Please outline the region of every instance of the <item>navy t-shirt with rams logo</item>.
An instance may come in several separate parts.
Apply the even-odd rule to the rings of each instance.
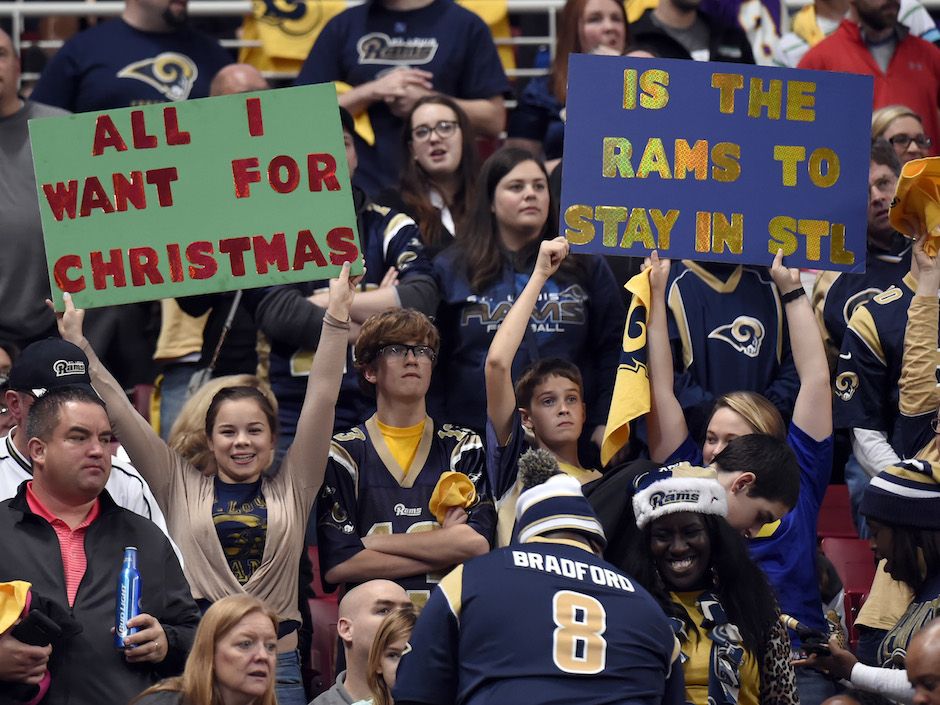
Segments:
[[[219,69],[232,62],[232,57],[211,37],[187,28],[165,33],[145,32],[135,29],[121,19],[114,19],[80,33],[65,44],[46,67],[31,96],[34,101],[63,108],[76,113],[182,100],[208,96],[210,82]]]

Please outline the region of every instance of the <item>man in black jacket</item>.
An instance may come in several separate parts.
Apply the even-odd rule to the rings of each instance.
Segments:
[[[52,681],[43,705],[125,703],[160,678],[181,672],[200,616],[170,542],[153,523],[115,504],[104,488],[110,472],[111,426],[103,403],[88,385],[52,390],[32,404],[27,426],[34,478],[21,484],[16,496],[0,504],[0,581],[19,580],[31,582],[33,594],[56,603],[74,618],[82,632],[53,643],[47,667]],[[128,623],[139,630],[125,639],[124,649],[115,649],[113,631],[118,580],[125,546],[136,546],[141,580],[140,614]],[[0,674],[16,672],[15,661],[32,656],[39,662],[48,651],[30,651],[8,633],[0,636]],[[34,682],[43,669],[41,664],[26,671],[20,682]]]

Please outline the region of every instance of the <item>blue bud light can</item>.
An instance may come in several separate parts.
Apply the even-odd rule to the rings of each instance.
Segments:
[[[124,550],[122,567],[120,572],[117,589],[114,647],[118,649],[125,649],[124,638],[137,632],[138,628],[127,628],[127,622],[140,613],[141,580],[137,567],[137,547],[126,547]]]

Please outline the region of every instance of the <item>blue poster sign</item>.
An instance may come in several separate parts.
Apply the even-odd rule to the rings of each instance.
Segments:
[[[873,81],[867,76],[733,64],[572,54],[570,58],[561,204],[562,230],[576,252],[641,256],[655,249],[669,258],[770,265],[779,247],[783,249],[788,266],[855,272],[865,271],[868,175]]]

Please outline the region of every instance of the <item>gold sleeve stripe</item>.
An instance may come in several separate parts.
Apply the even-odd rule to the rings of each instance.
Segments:
[[[688,273],[688,270],[680,275],[673,283],[668,292],[667,303],[674,317],[681,341],[683,358],[683,369],[688,369],[694,360],[694,356],[691,341],[691,336],[685,314],[681,293],[678,284],[680,279]]]
[[[858,307],[853,314],[849,324],[849,330],[855,333],[858,337],[878,360],[882,365],[886,365],[886,359],[877,329],[876,325],[867,305]]]
[[[447,601],[452,613],[459,623],[462,604],[462,578],[463,566],[461,563],[443,578],[439,584],[439,588]]]

